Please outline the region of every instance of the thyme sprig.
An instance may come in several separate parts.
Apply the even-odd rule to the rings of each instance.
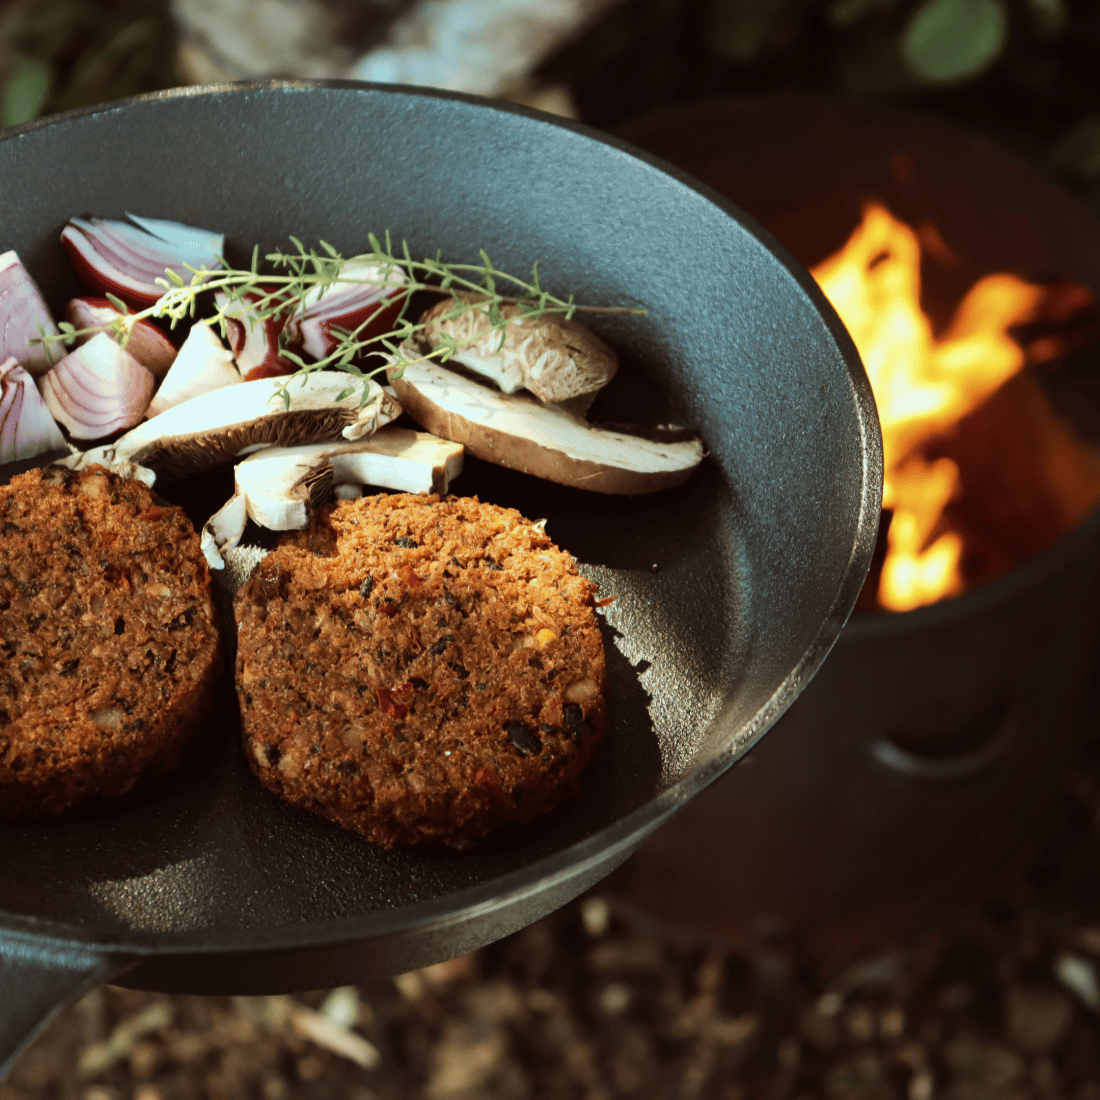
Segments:
[[[279,392],[289,407],[291,382],[325,368],[340,368],[356,378],[339,396],[346,399],[361,385],[365,402],[371,377],[388,369],[395,378],[410,364],[432,359],[446,362],[479,334],[462,342],[443,334],[437,347],[410,360],[401,346],[427,326],[406,316],[412,297],[419,292],[451,294],[455,302],[442,317],[454,320],[473,310],[484,310],[503,347],[509,320],[501,311],[504,305],[516,305],[518,317],[535,319],[552,314],[570,319],[579,313],[645,314],[643,308],[580,306],[572,294],[562,299],[542,287],[536,261],[527,280],[498,269],[485,250],[480,250],[480,263],[445,263],[441,253],[417,260],[403,239],[398,253],[387,231],[383,239],[369,233],[369,251],[345,258],[327,241],[320,241],[320,249],[306,248],[300,240],[290,236],[294,251],[274,251],[263,257],[274,271],[261,271],[258,245],[247,269],[188,267],[190,281],[171,268],[155,281],[165,292],[152,306],[133,313],[117,296],[106,294],[120,315],[103,325],[79,329],[69,322],[59,322],[60,335],[43,334],[35,343],[61,342],[70,347],[81,337],[107,331],[125,348],[139,320],[166,319],[172,327],[196,316],[199,295],[224,290],[225,297],[212,314],[197,319],[206,324],[217,324],[224,338],[230,320],[240,320],[246,308],[250,325],[277,317],[303,316],[325,290],[336,284],[393,285],[395,293],[382,297],[368,316],[353,329],[331,328],[337,346],[323,358],[307,361],[280,340],[279,354],[298,369],[286,379]],[[355,362],[365,353],[382,349],[397,361],[366,372]],[[373,320],[400,303],[392,329],[380,335],[368,334]],[[466,302],[454,295],[458,290],[478,294],[479,300]],[[403,285],[390,282],[397,270],[408,280]]]

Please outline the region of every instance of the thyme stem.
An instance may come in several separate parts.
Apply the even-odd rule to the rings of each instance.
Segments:
[[[251,269],[190,268],[190,282],[169,268],[156,282],[165,292],[155,303],[133,314],[113,295],[107,295],[121,314],[107,324],[81,329],[67,323],[60,324],[60,335],[44,335],[31,343],[49,344],[58,340],[71,347],[78,338],[107,331],[125,348],[136,324],[145,319],[168,319],[171,328],[194,315],[199,294],[225,290],[227,299],[201,322],[218,326],[224,337],[230,320],[238,319],[246,306],[252,322],[262,322],[278,315],[303,315],[331,285],[394,286],[394,294],[381,298],[367,317],[353,330],[339,333],[335,349],[326,356],[308,363],[284,345],[279,352],[299,369],[287,377],[281,395],[289,402],[288,386],[295,379],[332,366],[344,370],[362,382],[365,401],[369,379],[387,367],[364,373],[353,362],[360,354],[383,349],[396,359],[398,372],[407,364],[435,358],[445,363],[465,342],[451,341],[412,360],[403,359],[399,346],[426,326],[404,316],[415,293],[452,294],[459,290],[479,295],[478,301],[465,302],[455,296],[454,318],[474,309],[485,312],[503,340],[508,320],[500,312],[501,305],[519,305],[522,317],[534,319],[550,314],[571,318],[575,313],[644,315],[645,309],[577,305],[572,296],[558,298],[541,287],[536,262],[529,281],[499,270],[483,250],[480,264],[443,262],[441,255],[414,260],[405,241],[396,255],[387,232],[384,245],[374,234],[369,234],[370,251],[346,258],[324,240],[320,242],[321,251],[306,249],[298,239],[290,237],[296,252],[273,252],[264,257],[277,271],[263,274],[258,269],[258,249],[253,252]],[[364,336],[375,317],[401,302],[393,329],[381,335]],[[508,285],[513,293],[503,294],[496,288],[498,279]],[[394,272],[400,272],[406,282],[391,283]],[[362,276],[365,266],[377,269],[377,275]],[[350,393],[361,382],[353,381]]]

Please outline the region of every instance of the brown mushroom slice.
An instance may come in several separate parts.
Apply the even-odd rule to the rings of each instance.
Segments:
[[[362,439],[401,414],[401,409],[391,396],[373,381],[368,384],[367,400],[363,403],[359,387],[345,396],[350,380],[344,372],[315,372],[299,379],[271,378],[242,382],[193,397],[148,420],[109,445],[97,447],[59,462],[77,471],[97,462],[122,476],[138,478],[151,486],[160,472],[170,477],[182,477],[218,466],[239,455],[270,446],[288,446],[324,440]],[[281,392],[285,384],[291,401],[287,408]]]
[[[545,403],[556,403],[596,392],[614,376],[619,365],[615,350],[579,322],[549,313],[538,318],[527,317],[517,304],[504,304],[499,312],[507,321],[502,344],[500,330],[493,330],[487,309],[479,308],[466,309],[457,317],[447,318],[456,308],[456,300],[469,306],[485,299],[481,295],[456,291],[453,298],[446,298],[422,314],[421,321],[425,326],[416,337],[424,353],[441,346],[446,336],[459,344],[452,358],[466,368],[495,382],[504,393],[512,394],[524,387]]]
[[[491,462],[569,486],[614,494],[633,494],[657,491],[681,484],[706,454],[700,439],[679,429],[651,429],[652,438],[644,438],[644,429],[599,428],[558,407],[545,405],[524,394],[509,395],[429,361],[406,363],[399,378],[400,359],[394,361],[390,382],[403,408],[422,426],[434,434],[463,444],[469,453]]]
[[[269,448],[249,456],[235,468],[235,495],[207,522],[202,533],[202,549],[213,568],[222,568],[222,555],[240,543],[248,518],[270,530],[294,530],[307,526],[313,508],[327,499],[334,486],[353,484],[380,486],[406,492],[447,494],[451,480],[461,472],[464,452],[462,445],[409,429],[391,426],[380,428],[372,437],[352,442],[317,443],[294,447]]]

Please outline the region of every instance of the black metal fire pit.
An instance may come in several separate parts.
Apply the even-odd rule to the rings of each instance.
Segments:
[[[768,929],[842,927],[854,933],[896,932],[966,892],[1018,846],[1096,721],[1092,688],[1100,645],[1100,511],[1092,511],[1076,530],[1016,570],[952,600],[906,613],[856,612],[817,678],[780,721],[776,735],[650,841],[617,882],[629,898],[669,918],[733,934]],[[654,116],[624,129],[624,136],[701,178],[751,212],[809,267],[838,250],[858,223],[864,201],[876,198],[910,226],[934,225],[958,262],[938,288],[961,295],[981,274],[1006,270],[1028,279],[1072,279],[1100,294],[1100,226],[1081,205],[1022,163],[981,141],[937,124],[863,106],[792,97],[719,102]],[[1100,394],[1095,350],[1085,349],[1046,373],[1041,381],[1055,406],[1085,434],[1096,433]]]

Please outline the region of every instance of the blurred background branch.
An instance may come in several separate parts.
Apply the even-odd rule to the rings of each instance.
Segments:
[[[15,0],[0,12],[0,121],[9,126],[52,112],[160,88],[271,75],[350,78],[415,83],[520,99],[609,128],[639,114],[713,95],[797,90],[857,95],[946,116],[989,134],[1046,166],[1095,202],[1100,194],[1100,87],[1093,74],[1100,47],[1100,10],[1087,0],[709,0],[175,0]]]
[[[44,114],[169,86],[271,76],[344,77],[423,84],[520,99],[609,128],[645,112],[710,96],[796,90],[860,96],[951,118],[1017,149],[1093,199],[1100,195],[1100,87],[1093,74],[1100,51],[1100,8],[1087,0],[705,0],[107,0],[14,0],[0,12],[0,108],[5,126]]]

